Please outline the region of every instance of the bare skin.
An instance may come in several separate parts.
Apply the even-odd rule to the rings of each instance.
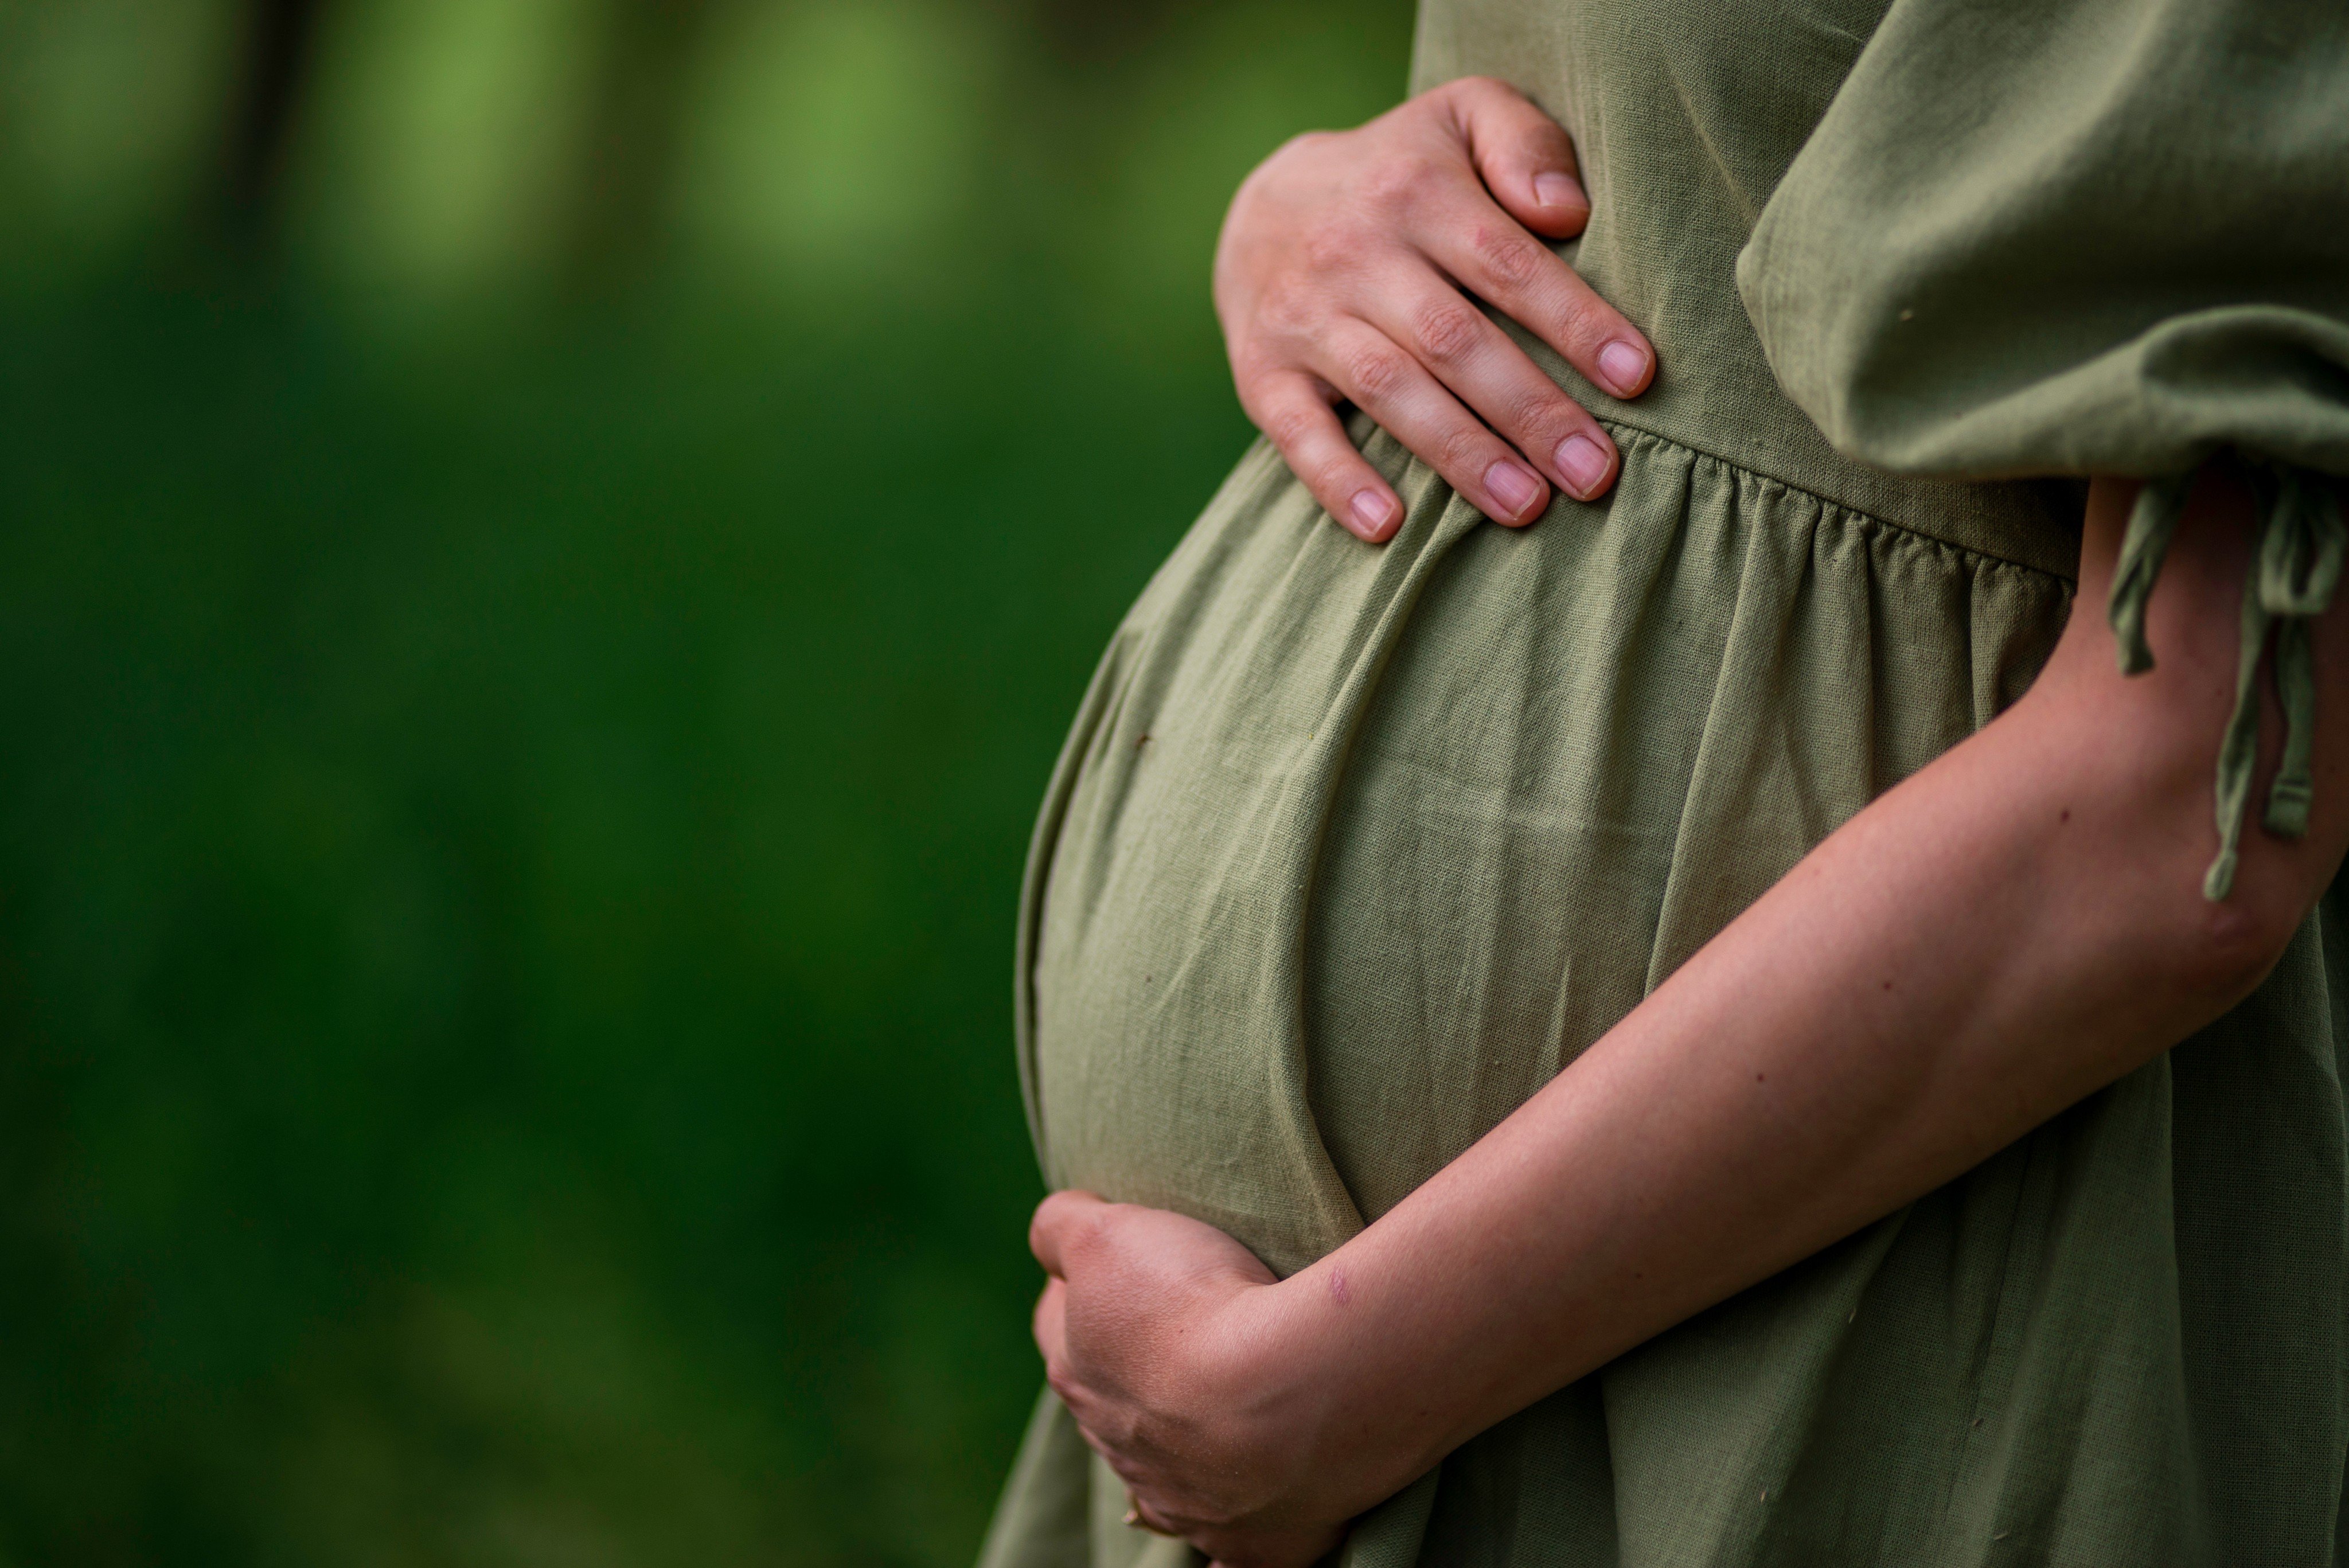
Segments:
[[[1359,405],[1492,519],[1513,526],[1531,523],[1549,505],[1552,484],[1582,500],[1600,495],[1613,483],[1619,458],[1607,432],[1475,306],[1473,295],[1533,331],[1593,382],[1628,399],[1648,388],[1656,366],[1651,345],[1542,242],[1579,234],[1590,213],[1567,132],[1506,85],[1481,77],[1447,83],[1351,131],[1299,136],[1265,161],[1236,194],[1216,248],[1214,291],[1242,405],[1331,516],[1368,542],[1390,539],[1403,517],[1397,495],[1348,440],[1334,405]]]
[[[2296,842],[2247,830],[2236,888],[2224,904],[2205,901],[2214,755],[2230,701],[2251,511],[2243,484],[2213,470],[2199,483],[2149,607],[2156,670],[2124,679],[2102,611],[2134,484],[2099,479],[2090,492],[2075,612],[2042,677],[2016,706],[1855,816],[1524,1106],[1352,1241],[1284,1282],[1222,1231],[1176,1215],[1061,1192],[1037,1210],[1030,1242],[1051,1277],[1034,1317],[1051,1384],[1134,1494],[1145,1523],[1185,1537],[1228,1568],[1301,1568],[1337,1542],[1346,1521],[1406,1485],[1464,1440],[1644,1340],[1940,1186],[2220,1015],[2265,976],[2349,849],[2349,725],[2321,725],[2311,832]],[[2349,630],[2337,609],[2314,628],[2320,709],[2335,715],[2349,692]]]

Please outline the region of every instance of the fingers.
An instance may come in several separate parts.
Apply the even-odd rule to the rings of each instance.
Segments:
[[[1048,1368],[1048,1376],[1059,1376],[1066,1363],[1066,1284],[1056,1277],[1049,1281],[1040,1297],[1031,1317],[1031,1333]]]
[[[1029,1240],[1031,1251],[1049,1274],[1057,1279],[1066,1278],[1065,1253],[1076,1233],[1092,1223],[1110,1206],[1092,1193],[1073,1189],[1052,1193],[1040,1204],[1031,1220]]]
[[[1553,119],[1510,87],[1490,78],[1471,78],[1448,85],[1449,104],[1474,164],[1501,212],[1468,199],[1425,229],[1421,237],[1428,254],[1465,286],[1540,336],[1594,383],[1624,399],[1640,395],[1651,379],[1654,355],[1645,337],[1555,254],[1524,231],[1559,239],[1582,231],[1590,205],[1577,178],[1573,142]]]
[[[1270,373],[1241,387],[1243,406],[1330,516],[1368,543],[1384,543],[1400,525],[1404,510],[1398,497],[1350,441],[1332,406],[1340,395],[1325,381],[1300,369]]]
[[[1550,117],[1508,85],[1490,78],[1469,78],[1452,83],[1445,89],[1455,122],[1481,179],[1509,214],[1526,228],[1555,239],[1580,234],[1589,216],[1590,203],[1579,181],[1578,161],[1570,137]]]
[[[1463,192],[1456,203],[1428,223],[1420,238],[1429,258],[1461,285],[1541,337],[1593,383],[1619,398],[1630,399],[1644,391],[1652,379],[1654,354],[1645,337],[1563,261],[1509,216],[1471,192]]]
[[[1459,493],[1494,520],[1519,526],[1539,516],[1550,494],[1543,478],[1454,397],[1418,359],[1376,327],[1356,317],[1331,322],[1320,349],[1329,358],[1321,373],[1409,449],[1432,465]]]
[[[1031,1314],[1031,1334],[1045,1366],[1047,1385],[1071,1412],[1089,1445],[1101,1449],[1100,1443],[1086,1428],[1085,1419],[1090,1402],[1089,1392],[1071,1365],[1067,1335],[1067,1284],[1059,1279],[1049,1280]]]
[[[1444,280],[1429,274],[1417,288],[1391,292],[1384,303],[1392,315],[1373,319],[1392,338],[1402,343],[1453,393],[1569,494],[1587,501],[1601,493],[1613,480],[1617,460],[1616,447],[1598,421],[1571,399],[1497,327]]]

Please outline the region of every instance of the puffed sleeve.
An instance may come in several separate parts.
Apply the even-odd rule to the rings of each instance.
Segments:
[[[1969,477],[2110,473],[2145,477],[2109,607],[2127,670],[2150,669],[2143,611],[2192,472],[2223,448],[2249,462],[2261,499],[2261,535],[2245,597],[2236,711],[2220,750],[2217,807],[2222,846],[2204,890],[2226,897],[2258,748],[2257,672],[2270,655],[2290,732],[2263,820],[2271,831],[2295,836],[2305,826],[2314,695],[2306,623],[2328,606],[2349,544],[2337,485],[2349,470],[2349,0],[1897,0],[1765,208],[1738,265],[1739,291],[1779,381],[1839,451],[1897,472]]]

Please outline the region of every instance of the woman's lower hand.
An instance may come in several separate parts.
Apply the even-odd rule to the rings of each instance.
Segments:
[[[1539,336],[1593,383],[1626,399],[1646,389],[1655,360],[1649,342],[1541,241],[1578,234],[1590,214],[1567,132],[1512,88],[1491,78],[1469,78],[1434,88],[1355,130],[1300,136],[1274,153],[1238,190],[1223,227],[1215,264],[1215,296],[1243,407],[1331,516],[1371,543],[1391,538],[1403,514],[1394,492],[1350,442],[1333,405],[1354,402],[1495,521],[1520,526],[1542,514],[1553,483],[1581,500],[1602,494],[1614,481],[1619,455],[1606,432],[1463,293],[1475,295]]]
[[[1051,1385],[1088,1439],[1129,1487],[1137,1523],[1189,1541],[1224,1568],[1304,1568],[1339,1543],[1345,1518],[1315,1504],[1314,1461],[1323,1403],[1293,1375],[1294,1359],[1282,1354],[1284,1299],[1270,1272],[1240,1243],[1211,1226],[1169,1212],[1063,1191],[1044,1200],[1031,1223],[1030,1246],[1051,1277],[1035,1312],[1034,1328]]]

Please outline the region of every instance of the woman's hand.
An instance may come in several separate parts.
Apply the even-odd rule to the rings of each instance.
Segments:
[[[1346,1512],[1309,1497],[1319,1400],[1293,1376],[1298,1358],[1281,1349],[1284,1299],[1270,1272],[1246,1248],[1217,1229],[1176,1214],[1064,1191],[1044,1200],[1031,1223],[1030,1246],[1051,1277],[1035,1312],[1034,1328],[1051,1385],[1090,1441],[1128,1485],[1140,1522],[1160,1532],[1183,1536],[1226,1568],[1304,1568],[1339,1542]]]
[[[1550,500],[1545,478],[1582,500],[1600,495],[1614,481],[1618,455],[1609,437],[1462,292],[1484,300],[1537,334],[1593,383],[1628,399],[1648,387],[1655,360],[1648,341],[1537,237],[1570,238],[1590,215],[1566,131],[1508,86],[1474,77],[1438,87],[1353,131],[1300,136],[1279,150],[1244,182],[1228,212],[1215,260],[1215,296],[1243,407],[1330,515],[1369,542],[1390,538],[1403,515],[1400,499],[1349,441],[1332,406],[1342,400],[1359,405],[1492,519],[1518,526],[1539,515]]]

